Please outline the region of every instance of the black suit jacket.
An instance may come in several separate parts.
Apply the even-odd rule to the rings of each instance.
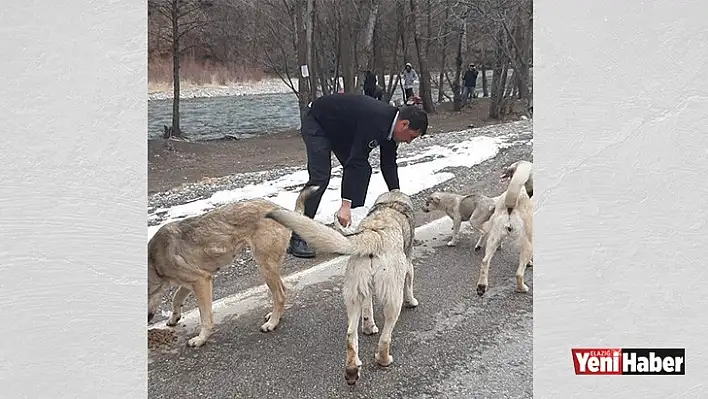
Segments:
[[[371,167],[368,160],[370,153],[376,146],[380,146],[380,161],[381,171],[389,190],[400,189],[397,168],[397,143],[387,138],[399,108],[365,95],[345,93],[323,96],[312,102],[309,113],[319,124],[330,141],[336,154],[343,156],[342,198],[351,200],[353,208],[363,206],[366,196],[371,175]]]

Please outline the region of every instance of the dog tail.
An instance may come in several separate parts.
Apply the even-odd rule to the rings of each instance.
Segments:
[[[508,186],[505,197],[505,205],[509,214],[515,208],[522,188],[523,188],[530,177],[532,167],[532,163],[525,161],[520,161],[517,165]]]
[[[267,213],[265,217],[273,220],[290,229],[298,235],[317,251],[327,253],[346,255],[352,254],[356,249],[349,239],[337,231],[325,225],[299,213],[284,209],[278,209]]]
[[[295,212],[299,214],[304,214],[304,208],[305,202],[313,193],[319,189],[319,186],[305,186],[300,192],[297,198],[295,206]]]

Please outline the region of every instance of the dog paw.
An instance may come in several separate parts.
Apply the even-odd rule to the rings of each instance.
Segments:
[[[418,306],[418,300],[415,298],[413,298],[405,302],[405,306],[408,308],[414,308]]]
[[[393,356],[389,354],[387,359],[381,359],[381,358],[378,353],[376,353],[375,358],[377,363],[382,367],[388,367],[389,365],[393,363]]]
[[[345,375],[345,379],[348,385],[354,385],[357,381],[359,378],[360,371],[360,367],[358,366],[356,367],[350,367],[346,368]]]
[[[277,327],[277,324],[270,321],[268,321],[261,326],[260,329],[261,332],[270,332],[274,331]]]
[[[199,347],[203,346],[206,342],[206,339],[201,337],[202,336],[197,336],[192,338],[188,341],[188,345],[191,347]]]
[[[449,247],[453,247],[456,246],[456,241],[454,240],[452,240],[447,243],[448,248]]]
[[[516,291],[516,292],[521,293],[527,293],[529,290],[528,286],[525,284],[524,284],[520,287],[517,286]]]
[[[376,325],[373,325],[369,326],[364,326],[362,329],[363,334],[366,335],[374,335],[378,333],[379,331],[378,327]]]
[[[181,321],[181,315],[177,315],[173,313],[171,317],[166,323],[166,325],[172,327],[176,326],[179,321],[180,319]]]
[[[487,289],[487,285],[479,284],[478,284],[477,288],[477,292],[478,296],[482,296],[486,293]]]

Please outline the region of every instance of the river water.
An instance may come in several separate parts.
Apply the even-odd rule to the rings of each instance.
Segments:
[[[180,103],[181,125],[185,137],[193,141],[201,141],[221,139],[228,135],[244,138],[281,133],[287,130],[297,129],[299,125],[299,113],[296,96],[291,92],[289,93],[255,94],[232,96],[204,97],[182,99]],[[164,132],[163,125],[171,126],[172,99],[148,100],[148,139],[160,138]],[[400,88],[396,89],[393,99],[402,98]],[[477,82],[477,91],[481,97],[482,90],[481,81]],[[487,80],[491,87],[491,73],[488,72]],[[433,89],[433,99],[437,98],[437,90]],[[453,93],[448,89],[448,96]]]

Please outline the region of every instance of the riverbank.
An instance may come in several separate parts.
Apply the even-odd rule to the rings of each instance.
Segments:
[[[242,173],[293,167],[301,167],[307,163],[303,144],[296,127],[276,134],[238,140],[225,140],[201,142],[186,142],[158,139],[148,141],[148,194],[152,194],[178,187],[185,184]],[[466,129],[471,126],[478,127],[500,122],[487,119],[489,99],[481,98],[458,112],[451,111],[452,104],[446,103],[437,106],[438,112],[430,116],[429,135]],[[518,120],[523,108],[519,105],[508,121]]]

